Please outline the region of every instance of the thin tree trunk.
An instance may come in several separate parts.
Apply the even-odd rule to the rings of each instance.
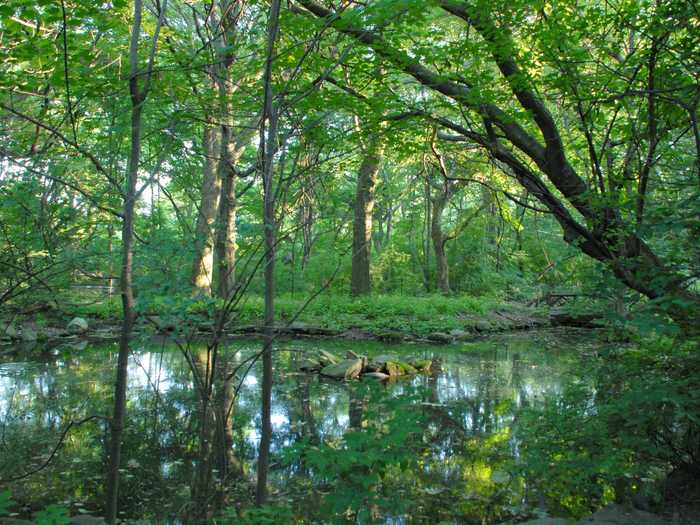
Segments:
[[[199,351],[193,361],[196,368],[193,372],[200,378],[198,386],[199,398],[199,426],[197,459],[193,481],[191,489],[193,511],[186,514],[184,521],[185,525],[203,525],[207,523],[211,513],[210,511],[212,471],[212,445],[214,440],[216,423],[212,407],[213,373],[212,367],[216,365],[216,359],[209,348],[204,351]]]
[[[217,280],[217,293],[219,297],[226,298],[233,289],[235,282],[236,244],[236,219],[237,205],[234,167],[243,149],[236,150],[236,142],[234,142],[231,118],[232,108],[230,100],[233,93],[233,85],[231,81],[229,68],[224,65],[221,69],[218,81],[218,93],[221,111],[221,134],[219,176],[222,181],[219,214],[217,223],[216,240]]]
[[[217,227],[215,251],[217,264],[217,295],[222,298],[227,298],[235,285],[236,241],[236,222],[237,202],[235,190],[235,175],[231,172],[223,174],[223,180]]]
[[[312,249],[313,239],[312,235],[314,218],[312,200],[308,190],[304,187],[301,199],[300,217],[303,245],[301,267],[303,271],[305,269],[309,261]]]
[[[195,232],[195,253],[192,268],[192,278],[193,292],[197,295],[205,295],[210,296],[212,292],[214,247],[214,225],[218,209],[221,190],[221,178],[218,170],[220,150],[220,132],[217,126],[207,122],[204,129],[203,146],[206,158],[205,158],[201,198]]]
[[[243,479],[245,473],[243,465],[234,453],[233,444],[234,440],[233,427],[233,410],[235,401],[234,394],[234,377],[231,373],[230,358],[220,356],[215,378],[216,382],[216,390],[214,398],[216,422],[216,453],[219,476],[226,482]],[[222,494],[219,502],[220,508],[226,504],[226,495]]]
[[[108,225],[108,244],[107,248],[108,254],[108,270],[109,274],[107,286],[108,286],[108,295],[111,299],[114,291],[114,277],[113,254],[113,248],[114,228],[111,219]]]
[[[280,0],[272,0],[268,24],[267,47],[264,81],[264,109],[261,122],[260,135],[263,187],[263,217],[265,245],[265,292],[264,296],[265,308],[265,340],[262,353],[263,366],[261,415],[262,423],[257,469],[256,504],[261,505],[266,503],[268,495],[267,483],[269,463],[270,445],[272,436],[271,413],[271,401],[273,377],[272,349],[274,334],[274,275],[276,227],[274,215],[275,198],[273,184],[273,163],[277,137],[277,116],[276,109],[273,105],[272,70],[275,42],[277,37],[279,24]],[[266,123],[270,124],[266,131]]]
[[[375,201],[375,191],[377,180],[377,176],[383,157],[383,145],[379,136],[374,134],[371,139],[359,170],[357,183],[353,229],[352,263],[351,278],[351,295],[356,296],[369,294],[371,290],[370,265],[371,255],[372,217]]]
[[[450,191],[447,185],[432,201],[431,237],[436,258],[436,288],[444,294],[450,294],[449,273],[449,269],[447,256],[445,248],[447,240],[444,235],[442,229],[442,214],[450,196]]]
[[[430,234],[430,228],[432,213],[432,208],[430,182],[426,179],[424,183],[424,207],[425,211],[422,228],[422,239],[423,261],[422,267],[423,271],[424,288],[427,293],[431,292],[430,257],[430,242],[429,238]]]
[[[110,456],[106,484],[106,520],[109,525],[114,525],[118,509],[119,471],[121,456],[122,435],[126,419],[126,404],[127,370],[131,332],[133,327],[135,303],[132,284],[133,264],[134,215],[141,150],[142,112],[144,103],[148,95],[151,76],[158,38],[166,7],[166,0],[162,4],[154,35],[147,69],[145,73],[143,87],[139,88],[138,46],[141,30],[143,0],[134,0],[134,19],[131,37],[129,55],[130,68],[129,87],[132,106],[131,119],[131,143],[127,171],[127,182],[123,205],[122,244],[122,263],[120,285],[123,312],[115,386],[113,414],[111,424]]]

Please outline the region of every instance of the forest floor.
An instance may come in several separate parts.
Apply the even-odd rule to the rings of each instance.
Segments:
[[[308,304],[305,298],[282,296],[276,300],[276,314],[279,333],[293,337],[328,337],[352,339],[375,339],[390,342],[418,340],[442,344],[469,339],[480,334],[529,329],[557,324],[571,324],[558,318],[558,309],[531,306],[521,303],[486,297],[453,297],[435,296],[413,297],[380,295],[358,298],[329,295],[319,297]],[[51,339],[77,335],[97,339],[112,339],[118,333],[121,311],[118,295],[104,300],[88,300],[84,298],[61,302],[57,301],[25,306],[13,315],[0,321],[0,339],[7,341],[21,339],[27,341]],[[179,332],[185,335],[197,334],[203,337],[212,332],[216,301],[209,299],[180,298],[169,296],[140,301],[137,323],[137,332]],[[229,335],[247,334],[254,335],[262,332],[263,298],[251,296],[237,306],[226,324],[225,333]],[[84,318],[85,324],[70,324],[75,317]]]

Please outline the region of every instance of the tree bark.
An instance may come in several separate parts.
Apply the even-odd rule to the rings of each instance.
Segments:
[[[436,258],[436,287],[442,294],[450,294],[449,273],[449,267],[445,247],[447,240],[442,230],[442,217],[444,209],[450,197],[450,189],[448,183],[432,200],[431,237]]]
[[[262,424],[257,469],[256,504],[261,506],[267,502],[268,494],[267,480],[268,476],[270,447],[272,435],[271,412],[271,402],[273,379],[272,349],[274,338],[275,251],[276,227],[274,214],[275,200],[275,189],[273,185],[274,168],[273,164],[277,143],[277,110],[274,104],[272,80],[272,72],[275,44],[279,28],[280,0],[272,0],[268,22],[267,47],[264,80],[264,106],[260,129],[260,141],[262,165],[263,193],[263,217],[265,248],[264,262],[265,266],[265,289],[264,296],[265,308],[264,325],[265,339],[262,352],[263,365],[261,415]]]
[[[201,197],[195,232],[195,253],[192,268],[192,274],[191,278],[194,294],[210,296],[212,292],[214,252],[214,225],[218,211],[221,189],[221,178],[218,170],[220,150],[220,132],[217,126],[210,122],[205,125],[203,136],[203,147],[205,154],[205,159]]]
[[[213,385],[213,368],[216,364],[215,349],[213,354],[210,348],[203,351],[198,351],[193,360],[194,369],[192,371],[198,378],[195,382],[199,396],[199,417],[198,446],[194,477],[191,487],[192,512],[187,513],[184,520],[185,525],[203,525],[208,523],[211,513],[210,509],[212,477],[212,452],[216,423],[214,415],[212,399]]]
[[[106,483],[106,520],[109,525],[114,525],[118,510],[119,470],[121,458],[122,435],[126,419],[126,394],[128,375],[128,360],[130,349],[130,341],[135,315],[135,302],[132,283],[133,269],[134,215],[137,195],[138,172],[141,154],[142,113],[145,101],[148,95],[159,32],[163,22],[167,0],[163,1],[154,33],[149,60],[142,87],[139,86],[139,78],[143,73],[138,68],[138,48],[141,30],[143,5],[142,0],[134,0],[134,19],[130,43],[129,58],[130,67],[129,86],[132,107],[131,116],[131,140],[123,205],[122,242],[122,263],[120,285],[123,313],[115,385],[113,414],[111,424],[110,452]]]
[[[375,201],[375,191],[377,180],[377,175],[383,159],[383,145],[379,136],[375,134],[371,138],[360,167],[358,176],[354,210],[352,257],[351,284],[351,292],[352,296],[368,295],[371,290],[370,265],[371,255],[372,217]]]

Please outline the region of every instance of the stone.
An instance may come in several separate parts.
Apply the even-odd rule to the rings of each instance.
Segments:
[[[380,340],[380,341],[392,343],[399,342],[403,341],[405,339],[404,335],[400,332],[396,331],[383,331],[385,332],[380,332],[376,334],[376,338]]]
[[[323,367],[319,361],[310,359],[306,359],[299,365],[299,370],[303,372],[312,372],[320,370]]]
[[[97,517],[87,514],[83,514],[72,517],[68,525],[106,525],[105,519],[101,517]]]
[[[322,366],[326,366],[336,364],[340,361],[338,357],[331,353],[324,350],[319,351],[319,361]]]
[[[447,344],[452,342],[453,338],[449,334],[441,332],[435,332],[428,335],[428,340],[432,342],[443,344]]]
[[[410,363],[411,367],[412,366],[419,371],[429,371],[432,365],[432,361],[431,360],[423,359],[417,359],[410,361]]]
[[[361,357],[360,355],[351,350],[348,350],[346,353],[346,358],[349,359],[360,359]]]
[[[393,353],[389,354],[381,354],[372,358],[371,362],[374,364],[383,365],[388,362],[394,362],[398,361],[398,355]]]
[[[459,329],[454,329],[449,332],[449,334],[453,339],[462,340],[470,337],[469,333],[463,330]]]
[[[404,371],[400,364],[396,362],[390,361],[385,363],[384,368],[384,372],[390,376],[395,377],[403,375]]]
[[[0,337],[8,337],[12,339],[16,339],[18,335],[15,327],[12,323],[8,323],[0,322]]]
[[[384,364],[374,363],[375,362],[371,362],[366,365],[364,372],[366,373],[381,372],[384,368]]]
[[[296,331],[303,332],[309,329],[309,325],[306,323],[298,321],[295,321],[290,324],[289,328],[293,331]]]
[[[600,328],[601,315],[592,312],[580,313],[570,312],[564,309],[555,309],[550,312],[550,322],[552,326],[565,326],[585,328]]]
[[[367,372],[362,375],[362,378],[368,378],[378,380],[385,380],[391,377],[387,374],[380,372]]]
[[[67,326],[67,330],[71,333],[75,334],[79,334],[87,332],[88,328],[88,322],[83,318],[79,317],[75,317],[69,322]]]
[[[23,341],[28,342],[32,342],[37,341],[38,337],[38,333],[37,333],[36,329],[28,325],[24,325],[22,328],[21,337]]]
[[[13,517],[3,517],[1,518],[0,519],[0,525],[33,525],[32,521],[25,520]]]
[[[493,330],[493,328],[492,324],[488,321],[481,319],[480,319],[476,321],[474,325],[474,329],[478,332],[488,332]]]
[[[410,375],[414,375],[418,373],[418,370],[409,364],[407,363],[399,362],[401,363],[398,363],[402,370],[404,374]]]
[[[335,364],[328,365],[321,369],[320,373],[324,376],[336,379],[342,379],[349,380],[358,378],[363,368],[363,359],[347,359]]]
[[[362,331],[354,328],[347,330],[338,335],[342,338],[353,340],[368,340],[372,339],[372,335],[367,332]]]
[[[627,507],[617,504],[611,504],[593,514],[578,521],[576,525],[667,525],[668,522],[659,516],[651,513]]]
[[[516,525],[569,525],[569,522],[563,518],[539,518],[535,520],[525,521]]]

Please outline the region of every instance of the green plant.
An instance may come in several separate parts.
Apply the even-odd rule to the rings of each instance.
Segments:
[[[63,505],[52,504],[45,509],[34,514],[35,521],[37,525],[66,525],[72,521],[67,510]]]
[[[1,492],[0,493],[0,516],[6,516],[9,514],[9,510],[15,503],[12,498],[11,490],[6,490]]]
[[[288,525],[294,522],[294,517],[292,511],[287,507],[276,505],[266,505],[258,508],[247,509],[240,512],[233,507],[229,507],[223,510],[213,518],[214,525]]]
[[[370,386],[360,384],[352,386],[357,390],[352,394],[351,403],[365,407],[355,414],[352,426],[341,438],[316,445],[308,443],[297,444],[285,452],[286,462],[296,461],[300,457],[315,474],[316,483],[324,487],[321,508],[322,516],[333,523],[372,523],[378,513],[390,511],[395,515],[406,514],[413,503],[382,489],[386,481],[401,472],[409,472],[420,460],[422,417],[415,404],[419,399],[417,395],[405,394],[399,398],[386,399],[383,392]]]

